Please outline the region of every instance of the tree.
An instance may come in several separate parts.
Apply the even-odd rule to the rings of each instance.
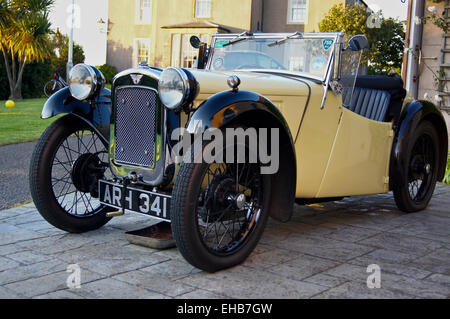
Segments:
[[[10,88],[10,99],[18,100],[22,100],[22,79],[25,66],[29,63],[37,61],[42,61],[50,57],[52,53],[50,37],[51,31],[50,27],[51,25],[48,19],[48,13],[50,8],[53,4],[54,0],[0,0],[0,9],[2,13],[0,21],[1,25],[0,34],[0,46],[4,59],[7,76]]]
[[[376,74],[386,74],[393,70],[397,72],[401,69],[405,34],[402,23],[391,18],[386,20],[381,13],[375,13],[367,11],[366,7],[362,5],[349,5],[345,7],[341,4],[333,6],[325,17],[319,24],[319,30],[322,32],[333,32],[344,31],[346,35],[350,36],[358,34],[363,34],[367,36],[369,43],[368,48],[364,51],[362,61],[363,64],[369,63],[369,72]]]
[[[368,29],[368,34],[371,41],[370,47],[371,51],[369,67],[369,73],[374,74],[387,74],[390,72],[401,73],[401,69],[403,60],[403,55],[405,43],[405,32],[402,23],[391,18],[389,19],[382,19],[380,28]]]
[[[69,37],[61,33],[58,28],[52,37],[52,48],[53,54],[51,58],[51,63],[57,72],[65,79],[67,78],[66,73],[66,67],[68,59]],[[74,65],[85,62],[85,55],[83,49],[80,45],[74,43],[73,48],[73,61]]]

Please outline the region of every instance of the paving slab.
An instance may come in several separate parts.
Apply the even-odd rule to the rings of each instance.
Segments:
[[[176,248],[161,251],[129,244],[124,233],[152,225],[158,221],[143,215],[130,213],[116,218],[99,230],[81,234],[68,234],[49,225],[38,213],[33,203],[0,211],[0,298],[74,299],[82,298],[163,298],[196,299],[261,298],[450,298],[450,187],[439,184],[428,208],[420,213],[406,214],[396,208],[392,193],[348,198],[334,202],[301,206],[295,205],[293,218],[288,224],[270,220],[259,244],[243,264],[212,274],[198,270],[187,263]],[[369,265],[379,265],[381,288],[370,289],[367,284]],[[68,288],[67,281],[71,273],[67,269],[76,265],[80,270],[80,288]]]
[[[179,279],[184,283],[213,292],[217,294],[222,294],[231,298],[253,298],[257,299],[272,298],[292,298],[294,299],[311,297],[326,290],[328,288],[314,284],[300,281],[285,279],[287,278],[262,270],[256,270],[252,268],[250,272],[245,266],[237,266],[232,269],[212,274],[199,273]]]

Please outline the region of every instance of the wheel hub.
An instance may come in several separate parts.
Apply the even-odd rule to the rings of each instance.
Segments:
[[[94,197],[98,197],[98,191],[97,186],[98,180],[102,178],[106,170],[105,165],[100,161],[99,157],[95,154],[87,153],[88,154],[83,154],[77,159],[73,165],[71,173],[72,182],[77,189],[78,190],[85,193],[90,193]]]
[[[213,222],[219,219],[226,220],[230,218],[234,214],[236,210],[241,210],[245,207],[246,201],[246,196],[242,193],[236,191],[236,183],[234,179],[221,175],[213,178],[211,182],[204,201],[207,203],[208,211],[204,211],[201,218],[205,221]]]
[[[239,210],[241,210],[245,207],[246,201],[246,196],[242,193],[238,193],[234,194],[230,194],[228,197],[228,200],[232,205],[235,208]]]

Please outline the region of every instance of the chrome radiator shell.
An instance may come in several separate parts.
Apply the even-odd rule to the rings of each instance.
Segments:
[[[119,177],[125,177],[132,174],[138,177],[139,182],[152,186],[158,186],[163,182],[166,162],[166,110],[159,98],[157,88],[160,71],[148,68],[136,68],[121,72],[114,78],[112,88],[112,102],[109,158],[113,173]],[[139,79],[138,84],[135,80],[136,75]]]

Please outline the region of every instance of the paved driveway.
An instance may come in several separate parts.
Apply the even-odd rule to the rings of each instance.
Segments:
[[[341,201],[305,207],[296,206],[293,220],[286,224],[271,221],[255,251],[244,264],[213,274],[202,272],[190,266],[175,249],[159,251],[132,245],[127,242],[124,232],[153,224],[153,220],[143,216],[131,214],[116,218],[100,230],[84,234],[67,234],[52,227],[41,218],[32,204],[0,212],[0,298],[255,298],[450,298],[450,187],[439,185],[428,209],[420,213],[404,214],[397,210],[391,194],[349,198]],[[69,274],[67,267],[76,263],[81,269],[81,288],[69,289],[66,284]],[[381,272],[381,288],[368,289],[368,265],[377,264]]]
[[[28,174],[30,161],[36,142],[31,142],[2,146],[0,148],[0,210],[8,208],[20,203],[29,202],[31,199],[31,195],[29,189]]]

